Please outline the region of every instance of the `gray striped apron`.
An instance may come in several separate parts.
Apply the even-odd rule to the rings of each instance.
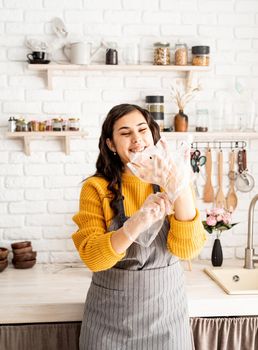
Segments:
[[[112,268],[107,270],[93,273],[92,281],[87,295],[80,335],[80,350],[188,350],[192,349],[186,297],[185,292],[183,271],[177,257],[168,252],[166,245],[169,226],[167,219],[157,236],[149,247],[145,248],[133,243],[127,250],[126,256]],[[115,218],[109,230],[114,230],[120,228],[126,219],[122,199],[119,206],[119,213]],[[154,192],[158,189],[154,184]]]

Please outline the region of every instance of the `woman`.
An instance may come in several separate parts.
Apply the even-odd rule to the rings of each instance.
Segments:
[[[163,216],[170,212],[171,204],[167,195],[154,185],[142,181],[131,173],[127,164],[134,153],[142,152],[146,147],[155,145],[160,138],[159,127],[147,111],[135,105],[122,104],[112,108],[104,121],[99,142],[99,154],[96,165],[97,170],[94,176],[87,179],[82,188],[80,199],[80,211],[73,217],[79,228],[73,235],[73,240],[82,260],[93,272],[92,282],[87,296],[80,336],[80,349],[89,350],[153,350],[191,350],[191,341],[187,305],[184,287],[183,273],[178,258],[188,259],[197,255],[203,246],[205,240],[205,236],[198,212],[195,208],[192,192],[189,186],[182,191],[174,202],[174,214],[168,216],[159,232],[149,247],[144,247],[134,242],[144,229],[150,229],[157,219],[155,215],[149,216],[150,210],[157,209]]]

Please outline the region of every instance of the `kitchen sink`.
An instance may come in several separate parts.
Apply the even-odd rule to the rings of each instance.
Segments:
[[[224,268],[218,267],[220,268],[205,268],[204,271],[213,280],[228,294],[258,294],[258,269],[233,268]]]

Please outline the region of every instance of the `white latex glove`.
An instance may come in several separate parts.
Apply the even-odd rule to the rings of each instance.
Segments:
[[[180,147],[173,153],[169,152],[167,143],[165,139],[160,139],[156,145],[147,148],[142,152],[137,153],[132,156],[131,162],[126,164],[129,168],[137,177],[146,182],[156,184],[163,188],[168,195],[168,197],[173,204],[174,202],[182,190],[188,186],[190,182],[191,169],[190,164],[190,145],[185,142],[182,142]]]
[[[140,209],[124,223],[123,227],[124,233],[130,240],[135,242],[145,247],[148,247],[154,239],[158,233],[164,221],[165,216],[171,213],[171,204],[166,194],[158,192],[154,194],[149,195],[145,201]]]

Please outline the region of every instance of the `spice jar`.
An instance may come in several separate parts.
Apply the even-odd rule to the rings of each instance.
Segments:
[[[108,65],[117,65],[118,63],[118,53],[116,49],[108,48],[106,51],[106,59],[105,63]]]
[[[69,118],[68,123],[69,121],[69,131],[79,131],[80,129],[80,119],[78,118]]]
[[[210,59],[209,55],[210,51],[210,47],[208,46],[193,46],[192,49],[192,65],[199,66],[209,66]]]
[[[51,120],[47,120],[45,121],[46,127],[46,131],[52,131],[52,121]]]
[[[208,131],[209,119],[209,113],[208,109],[197,109],[196,112],[196,119],[197,117],[196,124],[196,131],[199,132],[206,132]]]
[[[16,122],[16,131],[21,132],[27,132],[28,130],[28,123],[24,120],[26,119],[21,119],[23,118],[19,119]]]
[[[164,129],[164,96],[146,96],[145,100],[146,104],[146,108],[150,113],[159,126],[160,127],[160,131],[163,131]]]
[[[175,65],[179,65],[184,66],[182,65],[187,65],[188,61],[188,49],[186,44],[182,43],[177,43],[175,46]]]
[[[170,44],[167,42],[156,42],[158,43],[154,43],[154,65],[169,65],[170,63]]]
[[[62,123],[63,119],[61,118],[56,118],[52,119],[52,130],[55,131],[62,131]]]
[[[39,131],[39,122],[35,120],[33,120],[30,122],[31,130],[32,131],[37,131],[35,132]]]
[[[39,131],[42,131],[40,132],[45,131],[46,131],[46,124],[43,120],[42,122],[39,122]]]
[[[8,131],[11,132],[15,132],[16,130],[16,119],[14,117],[10,117],[8,121]]]

